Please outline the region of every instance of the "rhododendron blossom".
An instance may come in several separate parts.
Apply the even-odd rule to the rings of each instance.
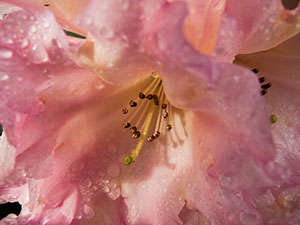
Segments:
[[[9,215],[0,224],[86,225],[159,224],[269,225],[297,224],[300,220],[300,172],[299,136],[300,130],[298,94],[299,90],[299,52],[300,10],[294,2],[285,0],[92,0],[0,0],[0,11],[3,17],[0,22],[0,121],[4,129],[0,144],[0,190],[1,202],[21,202],[22,210],[18,217]]]

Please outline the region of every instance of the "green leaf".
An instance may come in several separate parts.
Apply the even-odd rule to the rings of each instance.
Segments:
[[[76,38],[85,39],[86,39],[86,37],[76,33],[69,31],[63,29],[63,30],[67,36],[71,36]]]

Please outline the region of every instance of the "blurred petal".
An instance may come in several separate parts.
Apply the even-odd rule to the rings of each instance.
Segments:
[[[224,10],[226,0],[212,0],[206,1],[190,0],[186,0],[188,8],[188,14],[185,19],[183,31],[184,31],[185,38],[199,51],[206,54],[210,54],[214,51],[219,30],[221,20],[221,16]],[[173,2],[172,0],[168,2]]]
[[[273,47],[284,41],[299,32],[300,28],[299,20],[297,19],[299,15],[299,8],[292,11],[288,11],[284,9],[280,0],[275,0],[273,1],[265,0],[243,1],[235,0],[227,0],[225,10],[222,16],[222,20],[216,49],[214,54],[219,57],[229,60],[232,60],[237,53],[250,53],[265,50]]]
[[[288,179],[291,187],[282,187],[283,190],[277,195],[277,199],[288,199],[284,207],[280,207],[269,215],[275,219],[280,223],[285,223],[294,219],[299,218],[299,209],[297,209],[297,193],[299,193],[300,173],[299,174],[300,157],[299,150],[300,146],[299,137],[300,131],[299,108],[299,100],[298,102],[300,80],[299,71],[300,50],[299,46],[300,36],[298,35],[271,50],[247,55],[241,55],[237,57],[237,62],[248,67],[258,68],[261,71],[258,73],[260,77],[265,77],[266,81],[272,83],[272,87],[268,91],[266,97],[269,114],[275,114],[278,120],[272,126],[272,133],[276,145],[277,153],[274,163],[270,164],[270,169],[277,170],[283,178]],[[289,209],[286,207],[290,207],[290,213],[283,213]]]

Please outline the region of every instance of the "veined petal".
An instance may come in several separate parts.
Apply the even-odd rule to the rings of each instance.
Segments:
[[[214,54],[218,57],[229,60],[233,60],[234,56],[239,53],[250,53],[269,49],[277,45],[299,32],[300,28],[299,19],[299,8],[292,11],[288,11],[284,9],[280,0],[270,1],[266,0],[244,1],[234,0],[227,0],[225,10],[222,16],[222,20],[216,48]]]

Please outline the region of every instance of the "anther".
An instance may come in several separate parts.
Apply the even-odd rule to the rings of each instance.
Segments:
[[[266,83],[268,84],[261,85],[262,90],[263,89],[267,89],[271,87],[273,85],[270,83]]]
[[[253,72],[257,74],[259,71],[257,68],[253,68],[255,69],[252,69],[252,73]]]
[[[166,109],[167,108],[167,104],[163,103],[161,106],[162,109]]]
[[[166,127],[166,130],[169,131],[173,128],[172,127],[169,123]]]
[[[268,90],[264,89],[260,91],[261,95],[264,95],[268,92],[266,91]]]
[[[147,94],[146,97],[148,100],[152,100],[153,99],[153,95],[151,94]]]
[[[123,123],[124,128],[129,128],[131,125],[129,122],[125,121]]]
[[[145,99],[145,97],[146,97],[144,93],[140,92],[139,95],[140,100],[141,99]]]
[[[162,115],[163,115],[164,118],[167,118],[168,116],[168,112],[166,111],[164,111]]]
[[[159,100],[157,95],[153,95],[154,103],[154,104],[158,106],[159,104]]]
[[[122,110],[123,114],[127,114],[128,113],[128,109],[127,108],[123,108]]]
[[[155,132],[155,136],[157,139],[160,135],[160,132],[158,131]]]
[[[152,137],[148,137],[147,140],[148,142],[152,142],[154,139]]]
[[[139,131],[135,131],[132,135],[132,138],[136,139],[140,137],[140,132]]]
[[[129,105],[132,107],[136,107],[137,105],[137,103],[135,101],[131,100],[130,99]]]
[[[133,135],[137,130],[137,127],[133,126],[135,127],[131,127],[130,130],[130,131]]]
[[[262,83],[266,80],[265,79],[264,77],[260,77],[259,80],[260,83]]]

